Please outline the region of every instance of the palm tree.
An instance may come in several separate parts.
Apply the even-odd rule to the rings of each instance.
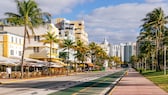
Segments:
[[[69,39],[65,39],[63,42],[62,48],[63,47],[65,52],[65,50],[69,51],[66,53],[68,53],[67,66],[67,74],[68,76],[68,71],[69,73],[68,69],[69,71],[68,66],[70,54],[70,48],[71,50],[74,46],[75,42],[73,42],[73,41]]]
[[[60,52],[59,54],[59,58],[62,58],[63,60],[63,62],[65,62],[68,56],[66,52]]]
[[[163,37],[163,33],[165,29],[165,24],[168,23],[168,16],[165,16],[164,12],[161,8],[157,8],[155,9],[151,12],[146,15],[146,17],[141,21],[144,21],[144,24],[142,26],[142,30],[146,31],[150,31],[155,33],[155,35],[156,39],[155,37],[156,45],[156,58],[157,62],[156,66],[157,64],[157,69],[155,70],[160,71],[159,56],[159,50],[161,49],[161,45],[164,43],[161,43],[163,38],[161,37]]]
[[[136,68],[137,66],[138,65],[137,63],[138,59],[137,56],[133,55],[133,57],[132,55],[130,61],[133,67]],[[136,64],[136,67],[135,66]]]
[[[96,57],[96,50],[98,49],[98,45],[94,42],[91,42],[89,45],[90,52],[91,62],[95,65]],[[95,69],[95,66],[94,67],[93,69]]]
[[[89,56],[89,47],[83,44],[83,41],[82,43],[79,39],[76,44],[75,49],[77,51],[75,55],[76,58],[80,61],[81,61],[84,67],[83,66],[84,69],[83,70],[85,71],[85,66],[84,61],[86,61],[88,56]]]
[[[96,59],[97,65],[102,66],[103,66],[104,62],[104,61],[108,59],[108,56],[106,52],[99,46],[98,47],[96,51]]]
[[[89,57],[89,50],[88,46],[84,46],[80,47],[78,52],[81,54],[81,59],[82,63],[84,66],[84,72],[85,70],[85,65],[84,61],[87,61],[87,57]]]
[[[154,48],[151,42],[150,41],[146,41],[143,43],[144,44],[140,46],[140,50],[142,54],[143,52],[144,56],[145,67],[145,71],[147,67],[147,59],[151,57],[152,55],[153,50],[154,52]]]
[[[141,52],[138,56],[138,61],[141,63],[139,65],[141,66],[139,66],[141,70],[144,69],[144,62],[145,54]]]
[[[113,58],[114,63],[116,63],[116,69],[118,65],[121,64],[121,61],[119,57],[115,56]]]
[[[91,42],[89,45],[90,52],[91,58],[92,63],[94,63],[95,58],[95,54],[96,50],[98,47],[96,43],[95,42]]]
[[[156,46],[155,39],[156,37],[154,36],[156,36],[154,32],[150,31],[149,30],[145,31],[142,30],[139,36],[137,37],[138,41],[136,42],[140,43],[140,48],[141,48],[143,49],[139,49],[143,51],[140,51],[144,53],[144,49],[146,54],[147,54],[147,58],[153,57],[152,58],[152,69],[154,66],[154,61],[153,63],[154,54],[156,54],[155,51],[156,53],[155,46]]]
[[[166,72],[167,68],[166,70],[167,66],[166,63],[167,65],[167,52],[168,38],[168,28],[165,28],[165,30],[163,34],[164,36],[163,40],[164,50],[164,75],[166,75]]]
[[[45,34],[44,37],[46,39],[43,40],[44,44],[45,44],[49,43],[50,45],[50,58],[49,63],[50,61],[49,66],[51,70],[51,60],[52,62],[51,58],[52,50],[52,46],[54,43],[58,43],[59,41],[57,38],[58,34],[57,36],[56,34],[53,30],[52,32],[52,27],[50,23],[49,27],[49,31],[48,29],[46,36]],[[51,71],[49,71],[49,75],[51,75]]]
[[[108,59],[109,63],[109,67],[112,68],[113,66],[113,64],[112,64],[114,60],[114,57],[113,56],[109,56]]]
[[[37,3],[33,0],[25,0],[23,1],[15,0],[17,5],[17,9],[18,13],[7,12],[4,14],[10,17],[6,19],[8,20],[6,21],[10,22],[11,25],[17,25],[24,26],[24,34],[23,49],[21,60],[21,78],[23,78],[23,63],[24,57],[25,45],[26,37],[30,38],[29,37],[29,35],[28,28],[32,30],[32,34],[34,34],[33,28],[38,26],[44,23],[43,16],[44,15],[48,14],[46,13],[44,14],[42,13],[40,7],[39,9]]]

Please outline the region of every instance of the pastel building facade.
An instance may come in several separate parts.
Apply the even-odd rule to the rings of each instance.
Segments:
[[[110,55],[110,45],[106,38],[104,38],[104,41],[100,44],[99,44],[102,49],[108,54],[106,55]],[[105,60],[103,65],[105,68],[106,70],[108,67],[108,60]]]
[[[52,60],[53,61],[58,58],[59,54],[58,49],[59,48],[58,43],[52,43],[51,46],[50,45],[50,43],[48,42],[46,43],[44,36],[45,34],[46,36],[47,32],[50,32],[54,34],[55,36],[56,34],[58,38],[56,39],[59,39],[59,32],[57,28],[56,28],[54,24],[51,24],[44,26],[34,29],[35,35],[30,35],[30,43],[27,39],[26,42],[26,49],[25,54],[26,54],[25,56],[30,58],[37,59],[45,61],[50,61],[50,56]],[[50,54],[50,47],[51,47],[51,57]]]
[[[88,45],[89,44],[88,35],[86,31],[84,30],[85,28],[84,21],[71,21],[71,25],[74,25],[75,29],[75,40],[78,41],[76,40],[80,40],[86,45]]]
[[[66,34],[68,38],[72,39],[76,40],[74,41],[81,40],[84,44],[88,45],[89,41],[88,39],[88,35],[86,31],[85,32],[85,28],[84,21],[71,21],[64,18],[57,18],[56,21],[56,26],[59,30],[60,32],[60,36],[65,37],[64,34]]]
[[[50,28],[46,25],[47,26],[41,26],[37,28],[34,28],[34,32],[35,34],[34,36],[31,32],[31,30],[27,30],[29,31],[30,39],[26,38],[25,51],[25,57],[29,58],[42,60],[47,61],[49,60],[50,56],[50,47],[49,43],[45,44],[44,43],[44,42],[40,40],[44,40],[44,36],[47,32],[49,29]],[[23,43],[24,27],[10,26],[3,26],[3,29],[2,29],[4,32],[1,32],[1,40],[3,39],[3,43],[2,40],[1,42],[4,46],[5,45],[6,43],[10,45],[6,45],[6,50],[2,50],[4,51],[3,56],[7,57],[14,57],[21,58],[23,47]],[[54,59],[58,58],[58,43],[53,43],[52,46],[52,50],[51,57]],[[56,32],[55,33],[57,36],[59,33],[57,28],[52,24],[51,23],[52,32]],[[13,54],[13,49],[14,51],[14,55],[12,56],[11,53]],[[2,49],[3,46],[1,46],[1,51]],[[6,32],[5,36],[4,33],[5,32]],[[2,33],[3,35],[3,37],[2,38]],[[6,52],[8,53],[5,53]]]
[[[57,17],[55,26],[58,28],[59,32],[59,37],[61,41],[62,39],[62,41],[66,39],[71,40],[73,42],[75,42],[76,41],[75,36],[75,26],[72,24],[70,23],[72,22],[64,18],[58,18]],[[75,57],[74,56],[75,51],[72,49],[70,49],[69,52],[69,59],[67,60],[74,61]],[[64,53],[64,51],[67,55],[68,54],[68,50],[66,50],[63,48],[59,48],[59,53]]]
[[[0,26],[1,27],[0,34],[0,56],[9,57],[21,57],[22,53],[23,43],[23,37],[20,35],[8,32],[4,29],[4,26]]]

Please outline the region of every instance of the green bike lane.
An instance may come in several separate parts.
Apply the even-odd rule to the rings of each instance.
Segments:
[[[123,71],[119,71],[109,75],[96,79],[91,81],[85,82],[69,88],[56,92],[55,92],[47,95],[101,95],[99,94],[103,95],[108,93],[108,90],[109,92],[121,78],[125,73],[126,70],[121,70]]]

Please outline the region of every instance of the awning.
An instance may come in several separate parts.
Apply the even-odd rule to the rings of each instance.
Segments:
[[[0,64],[3,65],[10,66],[14,66],[19,65],[16,63],[19,63],[19,60],[17,60],[5,57],[1,56],[0,57]]]
[[[93,67],[94,66],[93,63],[86,63],[89,67]]]
[[[56,58],[57,59],[52,59],[52,61],[61,65],[66,66],[68,65],[64,63],[65,62],[60,61]]]

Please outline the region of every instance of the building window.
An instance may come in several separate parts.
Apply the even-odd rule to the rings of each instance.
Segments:
[[[39,47],[33,47],[34,52],[39,52]]]
[[[14,41],[13,42],[14,39],[12,35],[11,40],[12,44]]]
[[[55,48],[55,53],[57,53],[57,50]]]
[[[17,43],[17,38],[15,38],[15,43]]]
[[[19,39],[19,44],[21,44],[21,39]]]
[[[3,31],[3,25],[0,25],[0,30]]]
[[[14,55],[14,50],[10,50],[10,55]]]
[[[19,56],[21,56],[22,55],[20,50],[19,52]]]
[[[34,41],[39,41],[40,40],[40,36],[34,36]]]
[[[68,32],[67,30],[65,33],[65,37],[67,37],[69,33]]]

